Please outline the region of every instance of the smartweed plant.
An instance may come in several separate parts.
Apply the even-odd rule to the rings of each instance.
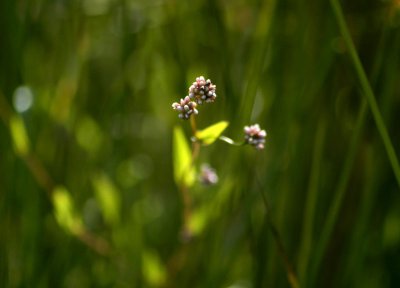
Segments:
[[[216,140],[220,140],[230,145],[240,146],[249,145],[258,150],[264,149],[264,145],[267,134],[258,124],[244,126],[243,131],[243,138],[239,143],[222,134],[229,124],[227,121],[221,121],[201,130],[197,130],[195,118],[201,115],[198,109],[202,106],[206,106],[215,101],[217,97],[216,90],[216,86],[209,80],[200,75],[188,89],[188,95],[179,101],[172,104],[172,108],[179,113],[179,118],[183,120],[190,120],[193,136],[190,138],[192,142],[192,147],[191,149],[182,130],[179,126],[175,127],[173,141],[174,173],[175,181],[180,189],[184,207],[183,216],[183,227],[181,235],[184,242],[189,242],[193,236],[191,228],[192,206],[191,194],[189,192],[189,188],[197,181],[206,186],[215,185],[218,181],[218,177],[215,170],[206,163],[202,164],[201,171],[197,176],[195,170],[199,153],[200,146],[213,144]],[[266,208],[267,221],[277,244],[279,249],[280,255],[284,262],[290,284],[294,288],[299,287],[298,282],[289,261],[278,232],[271,219],[267,200],[260,188],[261,195]]]

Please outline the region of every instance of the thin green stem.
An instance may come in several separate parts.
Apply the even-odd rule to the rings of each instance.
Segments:
[[[336,223],[337,216],[340,209],[353,165],[357,150],[359,139],[362,133],[362,129],[365,124],[368,106],[366,96],[362,101],[353,135],[351,140],[349,149],[347,153],[345,162],[334,194],[334,198],[327,217],[326,224],[321,234],[319,242],[314,252],[314,258],[309,277],[309,282],[310,286],[313,286],[321,261],[332,232],[334,224]],[[384,53],[378,53],[376,58],[371,76],[371,84],[375,85],[382,63]],[[379,50],[383,50],[384,45],[387,34],[383,33],[380,40]]]
[[[344,287],[355,287],[360,282],[366,263],[365,258],[368,252],[368,242],[371,241],[371,235],[368,235],[368,228],[370,227],[371,219],[371,214],[374,204],[376,189],[374,189],[374,181],[377,179],[373,177],[373,160],[374,154],[371,144],[364,149],[363,157],[364,179],[365,179],[360,202],[359,213],[353,231],[351,240],[350,240],[348,258],[344,260],[343,267],[344,267],[343,272],[342,283],[337,286]]]
[[[313,160],[311,170],[305,207],[302,236],[298,261],[298,272],[300,283],[304,284],[312,245],[313,227],[313,222],[315,211],[316,201],[317,203],[318,186],[320,174],[321,163],[325,134],[325,120],[320,120],[318,126],[317,131],[315,136]]]
[[[377,127],[382,139],[390,162],[397,181],[399,188],[400,186],[400,165],[393,146],[391,141],[381,114],[377,104],[375,96],[362,65],[352,40],[346,23],[344,17],[342,9],[338,0],[330,0],[333,9],[341,31],[344,39],[349,50],[350,55],[352,60],[367,100]]]
[[[337,187],[335,191],[335,196],[329,209],[327,219],[323,228],[321,235],[314,253],[314,257],[310,277],[311,287],[312,287],[326,248],[333,230],[342,201],[351,172],[356,155],[359,142],[362,133],[362,129],[365,119],[367,111],[367,104],[365,99],[363,99],[354,131],[344,165]]]
[[[193,133],[194,137],[193,135],[192,156],[192,161],[190,166],[188,170],[190,171],[192,169],[196,162],[199,155],[200,147],[200,143],[198,142],[197,135],[197,129],[194,117],[194,115],[193,114],[190,118],[191,125]]]
[[[225,136],[220,136],[218,139],[231,145],[240,146],[241,146],[245,144],[245,142],[240,142],[242,143],[236,142],[230,138],[229,138]]]
[[[190,222],[192,215],[192,207],[193,203],[192,196],[188,186],[183,180],[179,186],[179,190],[181,194],[183,205],[183,226],[181,232],[181,240],[183,241],[182,245],[178,246],[177,248],[170,258],[167,265],[168,269],[168,278],[162,287],[174,287],[173,283],[175,279],[177,273],[181,270],[185,263],[187,259],[189,251],[189,246],[192,234],[190,230]],[[194,136],[191,138],[192,142],[191,161],[186,169],[186,174],[191,172],[197,161],[199,155],[200,149],[200,143],[197,138],[197,129],[195,120],[193,114],[190,118],[191,127]]]
[[[259,187],[259,191],[263,200],[264,205],[266,210],[266,219],[269,227],[271,231],[278,248],[280,256],[284,263],[287,274],[288,279],[290,284],[292,288],[297,288],[301,287],[299,286],[297,278],[291,265],[285,249],[282,242],[280,235],[272,219],[270,212],[268,201],[265,195],[264,195],[260,180],[259,179],[257,173],[256,174],[256,179]]]
[[[190,118],[190,121],[194,137],[197,139],[197,129],[195,119],[193,114]]]
[[[265,60],[268,50],[269,38],[271,34],[271,29],[274,17],[274,13],[277,1],[273,0],[263,2],[265,3],[260,7],[258,19],[254,33],[254,43],[252,51],[248,54],[251,55],[249,62],[246,79],[249,79],[245,90],[244,97],[242,97],[239,108],[239,117],[235,118],[239,121],[249,122],[255,101],[258,87],[264,66]]]

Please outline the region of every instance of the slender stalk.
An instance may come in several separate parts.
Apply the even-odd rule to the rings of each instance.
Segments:
[[[327,245],[331,236],[342,201],[352,169],[354,160],[357,154],[358,145],[362,132],[362,128],[366,117],[367,109],[367,104],[365,99],[363,99],[354,131],[353,135],[343,168],[337,187],[335,191],[335,195],[329,210],[326,222],[325,223],[319,240],[313,254],[313,264],[311,268],[310,279],[311,284],[310,287],[313,287],[314,282]]]
[[[315,257],[310,276],[310,287],[314,283],[318,268],[322,259],[327,243],[328,244],[330,236],[333,230],[334,223],[336,223],[337,215],[341,205],[353,165],[356,152],[361,134],[366,121],[367,113],[367,101],[365,96],[362,101],[353,135],[351,140],[349,149],[347,153],[346,158],[334,195],[333,204],[328,213],[328,217],[320,238],[321,240],[318,244],[314,252],[315,253]],[[383,61],[384,53],[378,53],[374,65],[371,75],[371,85],[375,85]],[[380,38],[379,51],[384,49],[385,41],[387,37],[387,33],[383,33]],[[386,31],[385,27],[389,24],[384,23],[383,31]],[[350,263],[347,267],[351,267]]]
[[[183,204],[183,224],[182,235],[181,235],[183,240],[186,241],[190,239],[190,227],[189,227],[192,211],[191,206],[192,208],[192,198],[189,192],[188,188],[185,184],[181,184],[179,189],[181,193]]]
[[[376,189],[374,189],[374,181],[377,179],[373,177],[373,159],[374,155],[372,146],[367,146],[364,150],[363,156],[364,162],[364,185],[361,196],[359,212],[350,242],[348,257],[343,264],[343,272],[342,283],[337,286],[344,287],[355,287],[359,283],[361,283],[362,276],[367,262],[365,258],[368,254],[368,245],[372,239],[371,234],[368,234],[368,228],[370,228],[371,218],[371,213],[374,207],[376,194]]]
[[[248,123],[250,119],[254,104],[257,92],[265,62],[265,58],[268,52],[268,47],[272,24],[274,19],[274,12],[277,5],[277,0],[271,0],[269,1],[262,1],[263,5],[260,6],[257,22],[254,33],[254,42],[252,46],[252,49],[248,63],[246,79],[250,79],[246,85],[244,96],[241,100],[239,106],[239,113],[237,118],[237,122],[241,121]]]
[[[183,205],[183,228],[181,232],[181,238],[183,242],[174,252],[170,258],[167,265],[168,269],[168,277],[167,281],[163,285],[164,288],[174,287],[173,283],[177,275],[184,265],[188,256],[189,252],[189,248],[191,236],[190,226],[189,226],[192,213],[192,198],[190,193],[189,188],[185,183],[180,183],[182,184],[178,186],[182,197]],[[192,159],[190,165],[188,165],[187,170],[188,172],[192,170],[198,158],[200,150],[200,142],[197,141],[197,129],[194,114],[190,118],[191,127],[194,136],[192,139],[193,142],[192,147]]]
[[[245,144],[245,142],[241,142],[241,143],[236,142],[230,138],[229,138],[225,136],[220,136],[218,139],[231,145],[237,146],[241,146]]]
[[[318,188],[318,182],[320,175],[321,161],[324,143],[325,133],[325,120],[320,120],[318,126],[317,131],[315,136],[314,151],[313,160],[311,170],[304,215],[302,236],[298,259],[298,273],[300,282],[304,286],[306,273],[309,261],[311,246],[312,248],[313,228],[313,220],[315,212],[315,208],[317,200]]]
[[[184,224],[183,233],[189,235],[190,233],[190,229],[189,225],[192,212],[192,198],[189,189],[185,183],[180,184],[180,189],[182,196],[184,207]],[[195,165],[199,155],[200,149],[200,143],[196,141],[192,143],[192,157],[191,162],[188,168],[187,169],[188,173],[190,173]],[[194,117],[191,117],[191,122],[194,134],[197,132]]]
[[[285,249],[282,242],[280,235],[273,221],[270,213],[269,204],[267,199],[262,190],[261,184],[257,175],[256,173],[257,184],[258,182],[259,189],[258,189],[261,195],[266,211],[266,219],[275,241],[278,246],[279,253],[284,263],[284,264],[289,282],[292,288],[298,288],[301,286],[299,286],[297,278],[291,265]]]
[[[192,168],[197,160],[197,159],[199,155],[200,147],[200,143],[198,142],[194,142],[192,146],[192,161],[191,168]]]
[[[350,55],[354,66],[360,81],[360,83],[364,92],[373,116],[374,120],[383,142],[396,179],[400,189],[400,165],[386,127],[381,114],[373,91],[365,72],[358,55],[346,24],[341,6],[338,0],[330,0],[331,5],[332,7],[344,39],[349,50]]]
[[[197,139],[197,129],[195,121],[194,115],[191,115],[190,120],[191,125],[194,137]]]
[[[194,166],[198,158],[200,149],[200,144],[197,140],[197,128],[194,116],[193,114],[190,118],[190,122],[191,124],[192,130],[194,137],[193,136],[192,153],[192,160],[190,166],[189,168],[188,166],[188,171],[192,171],[191,170]]]

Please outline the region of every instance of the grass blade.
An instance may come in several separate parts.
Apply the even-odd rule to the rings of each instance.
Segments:
[[[370,108],[372,112],[374,120],[380,135],[382,139],[390,162],[398,184],[400,189],[400,165],[393,146],[391,141],[381,114],[376,101],[374,94],[356,50],[352,40],[346,23],[344,17],[340,4],[337,0],[331,0],[330,2],[334,11],[336,17],[345,42],[349,50],[350,55],[360,81],[360,83],[364,92]]]
[[[307,201],[305,205],[305,209],[303,225],[303,230],[300,248],[298,263],[298,274],[300,283],[304,286],[305,278],[308,264],[309,260],[310,252],[312,246],[313,226],[313,221],[317,199],[318,189],[318,182],[320,174],[321,162],[324,143],[325,135],[325,121],[320,121],[317,130],[315,138],[313,161],[311,171],[307,195]]]

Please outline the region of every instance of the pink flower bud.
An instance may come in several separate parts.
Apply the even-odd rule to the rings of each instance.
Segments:
[[[267,134],[265,130],[261,130],[259,124],[254,124],[256,125],[246,126],[245,125],[244,130],[245,136],[244,134],[245,143],[249,144],[256,148],[257,149],[262,149],[264,148],[265,138]]]
[[[199,104],[203,104],[205,102],[209,103],[214,101],[216,97],[215,89],[215,85],[212,84],[210,79],[204,80],[206,79],[202,76],[198,76],[200,77],[197,77],[195,82],[190,86],[189,91],[189,95],[191,99],[195,101]],[[204,95],[205,97],[202,96]]]
[[[179,103],[176,102],[172,104],[173,109],[179,112],[180,112],[179,117],[179,118],[184,119],[189,119],[191,114],[198,114],[198,112],[195,108],[197,104],[195,103],[197,102],[192,101],[189,96],[187,96],[183,99],[181,99]]]

